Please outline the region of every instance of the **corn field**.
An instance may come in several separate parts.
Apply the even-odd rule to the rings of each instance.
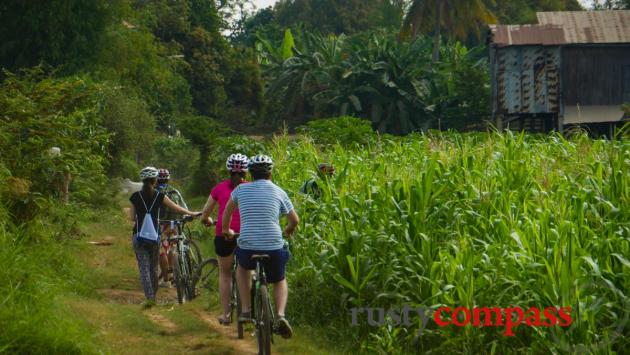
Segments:
[[[607,141],[578,136],[568,139],[559,135],[541,136],[508,133],[444,134],[376,138],[365,146],[315,145],[307,136],[291,141],[286,137],[278,137],[266,147],[276,163],[273,180],[291,193],[301,218],[301,226],[291,245],[292,259],[289,264],[290,316],[301,322],[325,327],[333,336],[344,337],[367,353],[405,353],[410,352],[447,354],[562,353],[624,353],[630,343],[628,318],[630,310],[630,144],[627,140]],[[405,305],[430,307],[533,306],[571,307],[573,322],[569,327],[515,327],[515,336],[505,336],[501,327],[439,327],[433,322],[417,338],[418,320],[411,327],[386,325],[375,327],[365,324],[350,326],[350,307],[388,307]],[[297,193],[302,182],[314,173],[317,162],[330,161],[336,166],[336,175],[323,185],[325,193],[319,201]]]

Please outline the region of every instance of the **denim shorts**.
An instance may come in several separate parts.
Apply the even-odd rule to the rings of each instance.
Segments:
[[[251,258],[252,255],[268,254],[271,257],[265,262],[263,262],[263,267],[268,283],[276,283],[285,279],[285,273],[286,265],[290,257],[289,251],[285,248],[274,250],[261,251],[259,250],[247,250],[237,247],[235,251],[239,266],[252,271],[256,267],[256,263]]]

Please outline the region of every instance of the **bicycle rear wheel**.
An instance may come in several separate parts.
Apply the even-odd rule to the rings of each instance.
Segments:
[[[232,274],[232,284],[231,303],[230,301],[231,309],[231,315],[232,319],[237,319],[241,316],[242,309],[238,287],[236,280],[235,272],[233,269]],[[243,323],[236,321],[237,325],[238,339],[244,339],[244,330]]]
[[[272,331],[271,316],[269,306],[269,299],[267,287],[266,285],[261,285],[257,294],[256,303],[256,322],[257,336],[259,348],[259,354],[266,355],[271,354],[271,337]]]
[[[195,284],[195,287],[201,287],[208,290],[208,292],[212,292],[214,288],[216,277],[218,274],[218,261],[214,258],[210,258],[201,262],[196,268],[193,280]]]

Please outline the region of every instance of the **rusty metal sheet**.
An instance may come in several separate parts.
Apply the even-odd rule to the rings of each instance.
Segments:
[[[505,114],[536,113],[557,113],[559,109],[559,78],[558,71],[560,59],[560,47],[525,46],[527,47],[511,47],[503,48],[498,51],[494,70],[496,74],[496,98],[498,113]]]
[[[541,12],[537,13],[539,24],[531,25],[491,25],[491,42],[498,47],[517,45],[549,45],[597,43],[630,43],[630,10],[616,10],[614,11],[584,11],[562,12]]]
[[[630,10],[616,10],[614,11],[578,11],[556,12],[538,12],[537,17],[540,25],[550,25],[561,26],[564,31],[564,35],[567,43],[630,43]]]
[[[516,45],[558,45],[566,43],[562,27],[553,25],[491,25],[492,43],[498,47]]]

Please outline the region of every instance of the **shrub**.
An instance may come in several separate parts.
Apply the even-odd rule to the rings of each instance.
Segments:
[[[313,120],[297,128],[298,132],[308,135],[314,139],[315,143],[327,145],[338,143],[345,146],[357,144],[364,145],[372,141],[375,137],[375,133],[372,128],[370,122],[366,120],[349,116],[342,116],[342,117]]]
[[[158,162],[159,167],[167,168],[171,174],[172,178],[179,179],[189,176],[198,160],[199,152],[194,148],[189,140],[178,136],[161,136],[156,141],[154,146],[155,156],[154,161]]]
[[[104,100],[100,114],[103,126],[111,133],[111,142],[108,146],[108,157],[111,162],[108,170],[110,176],[124,176],[129,173],[129,160],[133,158],[137,164],[150,158],[152,153],[152,145],[155,138],[155,121],[149,112],[146,104],[131,91],[119,88],[107,87]]]
[[[28,195],[8,201],[16,221],[30,220],[44,207],[46,199],[60,197],[65,177],[71,175],[73,196],[78,198],[87,197],[105,182],[104,168],[107,164],[105,153],[109,140],[109,135],[102,126],[98,114],[99,101],[101,97],[102,87],[93,83],[86,77],[75,77],[56,79],[46,76],[40,68],[24,70],[17,75],[5,71],[6,78],[0,85],[0,156],[10,175],[21,180],[28,189]],[[53,152],[52,147],[61,148]]]

